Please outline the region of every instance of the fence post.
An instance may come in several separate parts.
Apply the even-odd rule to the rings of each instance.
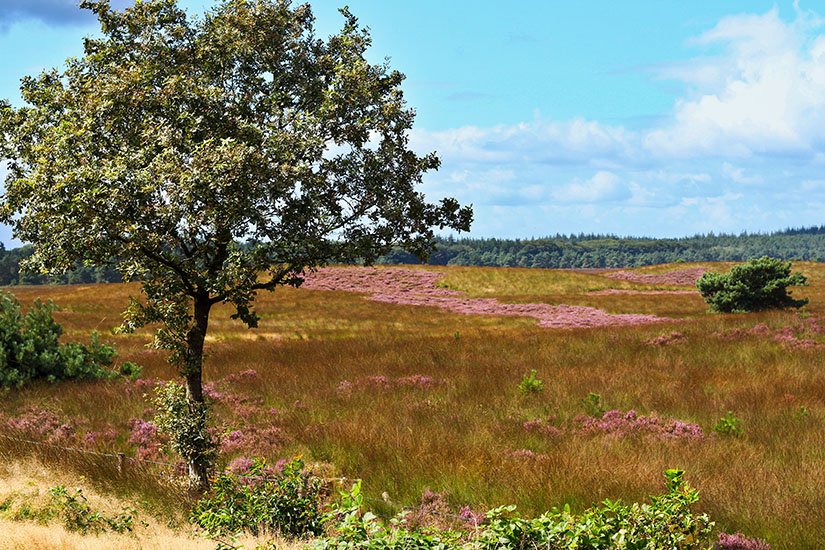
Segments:
[[[119,475],[122,475],[125,463],[125,454],[123,453],[118,453],[117,458],[117,470]]]

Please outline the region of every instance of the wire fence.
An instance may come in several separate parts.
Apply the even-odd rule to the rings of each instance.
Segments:
[[[171,480],[180,479],[188,476],[184,464],[158,461],[126,456],[125,453],[108,453],[73,447],[69,447],[47,442],[28,439],[0,433],[0,438],[11,441],[59,451],[66,451],[85,455],[115,459],[118,474],[124,474],[129,464],[145,464],[154,467],[162,467],[170,469],[167,474],[145,471],[139,473]],[[386,493],[381,499],[361,495],[364,501],[384,504],[403,511],[416,511],[431,515],[459,520],[463,522],[472,523],[475,519],[460,515],[418,506],[402,504],[392,501]],[[342,485],[348,481],[360,482],[360,479],[351,479],[343,478],[320,478],[323,483],[320,490],[329,495],[334,495],[334,484]],[[240,479],[254,479],[264,481],[279,481],[277,477],[249,475],[237,476]],[[221,473],[226,476],[226,471]]]

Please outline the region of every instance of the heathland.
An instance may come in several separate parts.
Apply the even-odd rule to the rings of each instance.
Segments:
[[[644,276],[534,269],[420,266],[334,269],[311,276],[304,288],[284,288],[258,296],[259,328],[248,330],[220,306],[211,316],[204,373],[216,427],[222,436],[222,465],[241,469],[250,456],[264,456],[273,463],[299,455],[327,477],[362,478],[365,494],[380,500],[433,506],[469,514],[512,502],[527,516],[567,503],[576,511],[606,499],[639,502],[662,492],[665,469],[678,468],[702,496],[695,509],[710,514],[721,531],[766,539],[774,549],[820,548],[825,534],[825,393],[825,264],[798,261],[792,267],[806,276],[811,286],[794,289],[794,296],[811,298],[804,310],[713,315],[691,284],[703,268],[726,271],[730,264],[671,264],[630,271]],[[61,446],[169,463],[152,422],[152,389],[177,376],[161,353],[148,349],[150,329],[129,335],[111,334],[137,284],[7,287],[25,307],[38,297],[61,307],[53,316],[65,329],[64,339],[88,342],[94,329],[116,345],[120,362],[131,361],[143,366],[139,380],[39,383],[6,392],[0,402],[0,429]],[[1,441],[0,492],[22,494],[19,466],[36,458],[60,473],[62,484],[81,475],[90,492],[131,502],[147,517],[180,519],[185,496],[147,463],[131,463],[119,474],[111,458]],[[394,514],[392,504],[373,504],[379,513]]]

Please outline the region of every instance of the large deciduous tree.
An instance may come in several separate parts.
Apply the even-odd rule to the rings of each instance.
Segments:
[[[371,38],[345,8],[343,30],[323,40],[315,36],[309,5],[292,6],[289,0],[223,0],[201,17],[190,18],[173,0],[138,1],[122,13],[111,9],[107,0],[84,0],[80,7],[92,10],[101,22],[102,37],[84,39],[84,56],[67,60],[65,67],[22,80],[23,107],[0,102],[0,159],[7,159],[9,171],[0,205],[0,218],[13,225],[16,237],[36,246],[28,266],[48,273],[65,270],[78,260],[100,265],[116,265],[126,278],[141,281],[144,297],[132,300],[125,317],[126,329],[159,322],[153,344],[167,351],[184,378],[190,409],[203,409],[202,372],[204,342],[211,308],[220,302],[233,305],[236,317],[253,328],[257,320],[252,305],[256,292],[284,285],[299,285],[303,271],[332,262],[371,261],[397,244],[422,257],[432,249],[433,227],[468,230],[473,214],[452,198],[430,205],[415,188],[425,172],[438,167],[436,154],[417,155],[407,144],[415,113],[405,105],[400,85],[404,77],[386,64],[372,65],[364,58]],[[189,459],[190,475],[201,484],[206,482],[206,462]]]

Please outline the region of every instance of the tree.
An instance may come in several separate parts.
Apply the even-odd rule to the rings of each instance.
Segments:
[[[201,18],[190,18],[171,0],[139,1],[121,13],[110,8],[107,0],[83,0],[80,7],[94,11],[101,23],[102,37],[84,39],[85,56],[67,61],[64,69],[22,79],[23,108],[0,104],[0,157],[10,160],[5,192],[0,203],[0,218],[13,225],[15,236],[36,246],[27,267],[48,273],[64,272],[76,261],[117,267],[127,280],[140,280],[144,299],[133,298],[125,315],[125,330],[159,322],[153,345],[167,351],[185,380],[187,401],[196,418],[201,418],[203,349],[211,307],[222,302],[234,306],[234,316],[253,328],[257,321],[252,305],[257,292],[301,283],[304,271],[332,262],[371,262],[397,244],[423,258],[432,249],[433,227],[469,230],[473,212],[450,198],[431,205],[415,188],[425,172],[440,165],[435,153],[418,156],[407,144],[415,113],[406,106],[400,87],[404,76],[385,64],[372,65],[364,57],[371,38],[345,7],[343,30],[323,41],[314,35],[310,6],[291,6],[289,0],[222,0]],[[189,475],[203,487],[206,483],[207,463],[189,460]]]
[[[791,262],[785,263],[778,259],[765,256],[758,259],[751,259],[741,265],[733,266],[728,274],[706,272],[696,281],[696,286],[713,311],[729,313],[734,312],[749,312],[769,309],[791,307],[798,308],[808,303],[808,299],[798,300],[791,298],[788,286],[807,286],[806,277],[800,273],[791,273]]]

